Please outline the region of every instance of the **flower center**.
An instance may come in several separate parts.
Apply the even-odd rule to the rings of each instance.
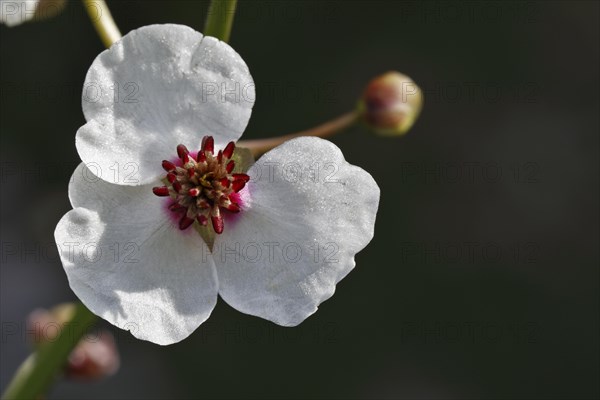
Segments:
[[[245,184],[249,181],[249,176],[242,173],[232,173],[236,163],[231,159],[235,149],[235,142],[228,143],[224,150],[220,150],[215,157],[214,152],[214,140],[212,136],[205,136],[202,141],[201,149],[194,158],[183,144],[177,145],[177,153],[182,165],[165,160],[162,161],[162,166],[167,173],[166,177],[165,186],[153,188],[153,193],[158,196],[170,196],[173,200],[169,207],[172,212],[181,214],[179,221],[179,228],[184,231],[196,221],[202,226],[206,226],[210,218],[214,231],[218,234],[223,232],[224,225],[222,211],[237,213],[241,210],[237,193],[244,188]]]

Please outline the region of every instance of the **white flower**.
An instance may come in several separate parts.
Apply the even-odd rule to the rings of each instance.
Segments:
[[[0,22],[10,27],[16,26],[28,21],[36,19],[43,19],[53,17],[61,11],[65,4],[65,0],[0,0]]]
[[[209,317],[219,296],[239,311],[264,318],[284,326],[295,326],[315,312],[319,304],[333,295],[336,285],[355,265],[354,256],[372,240],[380,189],[367,172],[346,162],[337,146],[318,138],[294,138],[266,154],[244,174],[235,175],[229,160],[235,144],[249,120],[254,99],[254,84],[244,61],[229,45],[179,25],[153,25],[134,30],[96,58],[87,74],[82,103],[87,123],[78,131],[76,145],[83,162],[76,170],[68,190],[73,209],[62,218],[54,232],[59,252],[72,289],[90,310],[122,329],[129,329],[136,337],[160,344],[170,344],[184,339]],[[218,231],[212,252],[198,233]]]

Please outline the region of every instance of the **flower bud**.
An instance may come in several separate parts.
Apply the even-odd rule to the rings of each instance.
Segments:
[[[72,351],[63,370],[66,378],[80,380],[95,380],[112,375],[118,370],[120,363],[120,358],[113,335],[107,329],[84,336],[78,343]],[[71,303],[63,303],[49,310],[43,309],[37,309],[30,313],[27,322],[29,337],[36,347],[55,341],[59,334],[64,330],[71,319],[75,310],[75,305]]]
[[[379,134],[387,136],[397,136],[405,134],[412,126],[416,120],[422,108],[423,96],[421,90],[412,79],[400,73],[392,71],[375,78],[368,84],[358,105],[358,111],[361,117],[368,126]]]
[[[115,342],[114,338],[110,332],[106,330],[101,330],[95,336],[90,335],[79,342],[75,349],[69,355],[67,364],[64,371],[66,378],[80,380],[95,380],[110,376],[117,372],[120,362],[118,351]]]
[[[65,325],[72,317],[75,310],[75,305],[71,303],[64,303],[56,306],[50,310],[47,310],[42,308],[36,309],[30,313],[27,319],[27,326],[28,338],[37,346],[49,342],[55,341],[62,331]]]

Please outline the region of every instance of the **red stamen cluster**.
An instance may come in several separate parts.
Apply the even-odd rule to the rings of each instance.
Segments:
[[[206,226],[210,217],[214,231],[218,234],[223,232],[224,224],[221,209],[236,213],[240,211],[240,206],[237,201],[237,197],[233,195],[243,189],[245,185],[249,180],[249,176],[242,173],[232,173],[236,163],[231,159],[235,149],[235,143],[231,142],[215,156],[214,151],[214,139],[210,136],[205,136],[202,141],[201,149],[195,158],[190,155],[188,150],[183,144],[177,145],[177,154],[181,161],[181,167],[169,161],[163,160],[162,165],[167,173],[166,178],[168,186],[153,187],[153,193],[158,196],[169,196],[175,201],[168,207],[171,211],[182,214],[179,224],[180,230],[185,230],[196,221],[202,226]]]

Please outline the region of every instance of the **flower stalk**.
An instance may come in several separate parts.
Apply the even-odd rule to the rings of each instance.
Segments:
[[[3,395],[2,400],[23,399],[38,399],[45,393],[54,380],[58,373],[65,364],[68,356],[98,317],[89,311],[81,302],[73,306],[68,319],[63,326],[57,338],[51,342],[40,345],[36,352],[30,355],[19,368]]]
[[[122,37],[120,31],[115,22],[105,1],[103,0],[82,0],[90,19],[102,42],[106,48],[108,48]]]
[[[204,28],[204,35],[215,37],[225,42],[228,42],[230,38],[237,2],[237,0],[211,0]]]
[[[293,138],[305,136],[311,136],[323,138],[330,137],[351,126],[359,120],[359,112],[353,111],[342,115],[334,119],[312,128],[306,130],[277,137],[262,139],[239,141],[238,146],[246,148],[250,150],[255,158],[257,158],[268,151],[276,147]]]

